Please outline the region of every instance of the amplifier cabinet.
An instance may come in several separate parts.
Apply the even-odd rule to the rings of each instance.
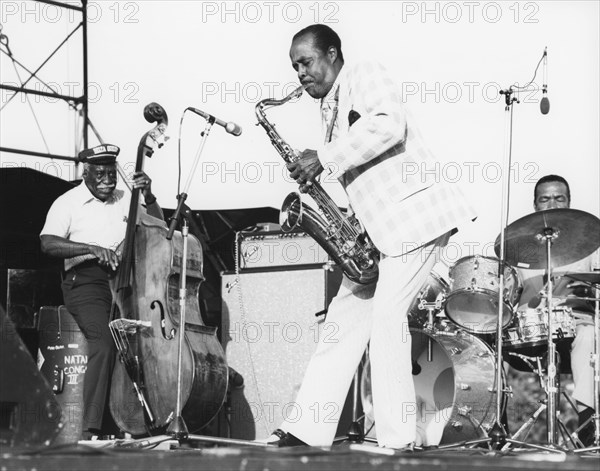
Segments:
[[[240,232],[237,239],[239,244],[238,251],[240,269],[259,268],[285,267],[326,263],[330,258],[325,251],[314,239],[304,232],[261,231],[259,232]]]
[[[296,270],[275,270],[240,273],[238,284],[234,273],[224,273],[222,279],[222,336],[231,379],[230,394],[225,408],[227,419],[224,426],[228,428],[222,435],[248,440],[266,438],[277,428],[285,418],[291,418],[300,413],[294,402],[310,358],[315,350],[320,336],[329,336],[335,340],[336,331],[321,326],[323,317],[314,315],[323,311],[337,292],[341,281],[341,271],[336,268],[332,271],[318,265]]]

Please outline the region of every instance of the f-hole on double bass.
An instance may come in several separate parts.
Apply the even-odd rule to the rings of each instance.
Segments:
[[[223,350],[216,336],[216,328],[204,325],[199,309],[198,292],[203,280],[203,256],[199,240],[189,235],[185,264],[186,272],[185,326],[180,325],[178,293],[182,267],[182,234],[176,231],[172,240],[166,240],[167,228],[165,223],[139,210],[140,189],[133,189],[120,267],[111,284],[114,302],[110,325],[113,337],[117,345],[118,357],[113,374],[110,395],[110,410],[119,428],[133,435],[159,434],[176,418],[178,349],[178,333],[182,329],[184,346],[181,362],[183,374],[181,380],[182,416],[190,431],[200,430],[214,418],[223,404],[227,389],[228,371]],[[143,135],[138,147],[135,171],[142,171],[145,156],[150,158],[166,130],[168,120],[164,108],[152,102],[144,109],[144,116],[148,122],[156,122],[156,126]]]

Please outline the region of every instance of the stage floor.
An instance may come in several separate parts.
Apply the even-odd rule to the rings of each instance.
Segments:
[[[419,470],[507,470],[512,469],[525,470],[598,471],[600,467],[600,453],[596,452],[575,453],[551,452],[527,449],[513,449],[502,453],[480,448],[465,448],[450,450],[433,449],[408,451],[397,451],[379,448],[369,444],[341,444],[328,449],[312,447],[279,448],[271,447],[219,446],[198,444],[180,445],[175,441],[165,442],[151,449],[129,448],[130,442],[101,442],[57,446],[34,450],[21,450],[3,447],[1,470],[67,471],[87,469],[92,470],[134,471],[139,470],[242,470],[246,471],[281,470]]]

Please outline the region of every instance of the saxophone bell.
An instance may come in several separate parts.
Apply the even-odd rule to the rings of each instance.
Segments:
[[[304,206],[301,201],[301,195],[296,192],[290,192],[284,200],[280,212],[280,224],[283,232],[290,232],[302,225]]]

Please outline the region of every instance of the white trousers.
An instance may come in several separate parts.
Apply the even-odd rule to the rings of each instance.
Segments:
[[[591,356],[594,351],[594,326],[589,324],[577,323],[576,328],[576,336],[571,347],[571,366],[574,384],[573,397],[579,402],[589,407],[594,408],[594,399],[593,394],[594,388],[593,384],[594,378],[594,370],[591,361]]]
[[[428,276],[439,257],[440,250],[447,245],[449,233],[410,253],[396,257],[383,257],[379,265],[379,278],[376,284],[367,286],[355,284],[345,277],[337,295],[330,304],[323,331],[329,333],[320,338],[317,348],[308,365],[303,382],[296,399],[296,414],[284,422],[280,428],[312,446],[331,446],[344,403],[355,372],[369,340],[373,405],[379,446],[401,448],[416,440],[416,409],[411,356],[411,338],[406,316],[413,300],[426,281]]]

